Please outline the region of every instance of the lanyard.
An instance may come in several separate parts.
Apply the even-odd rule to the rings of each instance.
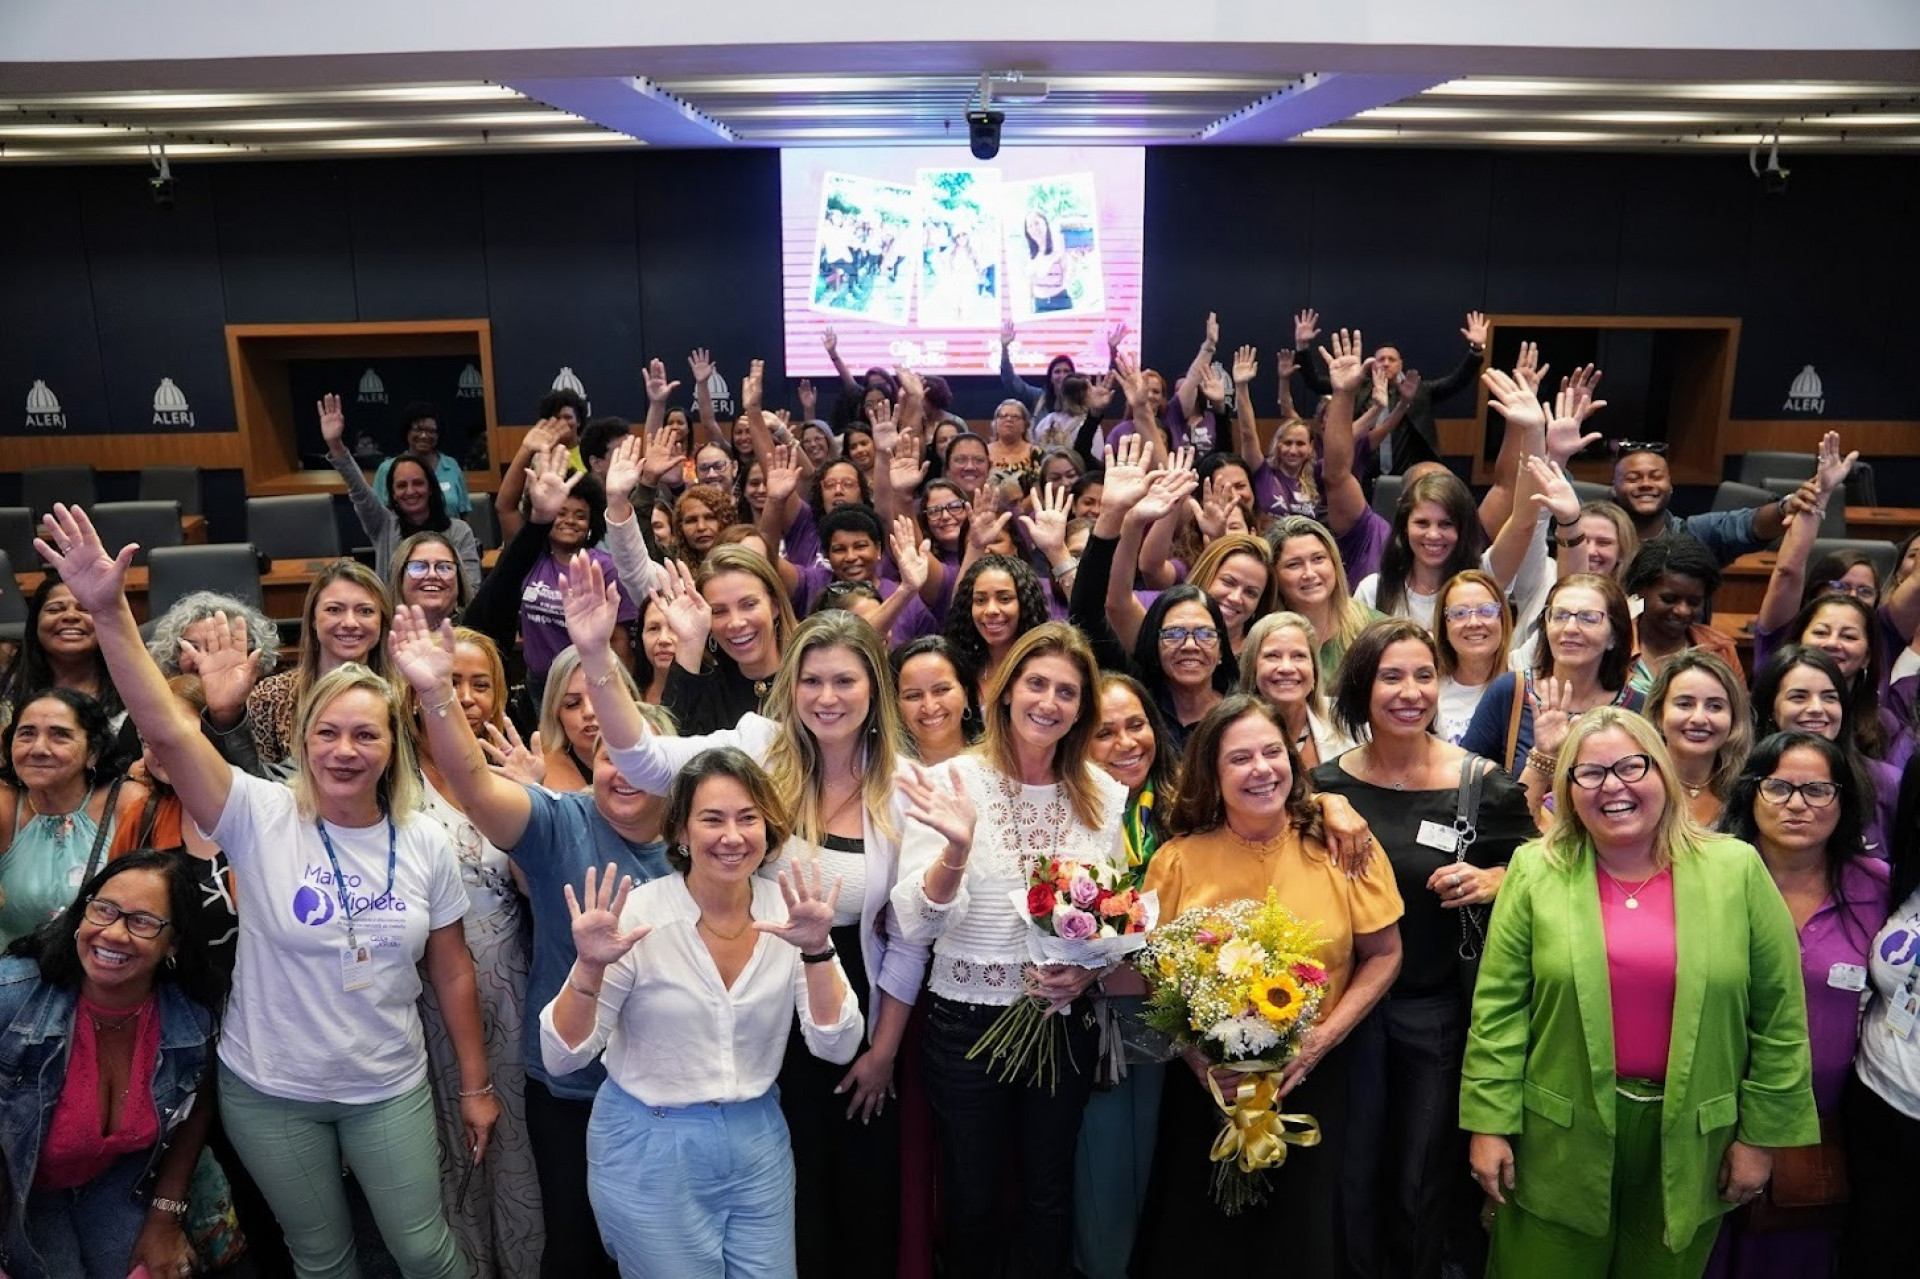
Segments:
[[[338,860],[323,820],[316,818],[316,824],[334,875],[342,915],[347,927],[350,948],[358,948],[350,895]],[[397,851],[397,841],[395,825],[389,815],[387,822],[389,837],[389,854],[385,887],[381,898],[390,897],[393,888]]]

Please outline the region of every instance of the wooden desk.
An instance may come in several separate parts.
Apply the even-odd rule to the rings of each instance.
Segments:
[[[1743,555],[1722,569],[1722,583],[1714,598],[1716,615],[1723,612],[1751,615],[1758,611],[1778,557],[1775,552],[1763,551]]]
[[[1754,614],[1722,612],[1718,607],[1718,598],[1716,594],[1716,607],[1711,624],[1715,629],[1733,638],[1737,646],[1750,689],[1753,676],[1754,641],[1753,628]]]
[[[1920,530],[1920,508],[1847,506],[1846,513],[1848,535],[1853,538],[1886,540],[1897,543],[1909,534]]]
[[[197,514],[183,514],[181,518],[182,544],[199,545],[207,543],[208,533],[206,516]]]

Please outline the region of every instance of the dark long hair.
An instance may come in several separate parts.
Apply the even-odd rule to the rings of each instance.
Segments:
[[[87,739],[87,759],[85,770],[90,782],[117,775],[126,761],[120,759],[110,717],[101,702],[86,694],[70,688],[51,686],[41,688],[27,694],[15,703],[12,716],[0,738],[0,780],[15,786],[21,785],[12,764],[12,751],[22,715],[33,704],[46,700],[56,701],[70,708],[80,730]]]
[[[1175,606],[1185,603],[1199,604],[1207,610],[1213,627],[1218,631],[1216,662],[1211,681],[1212,687],[1223,695],[1231,691],[1237,678],[1238,670],[1232,655],[1225,621],[1218,604],[1205,591],[1189,582],[1182,582],[1160,593],[1146,612],[1137,634],[1132,659],[1139,681],[1146,689],[1165,718],[1173,719],[1173,690],[1164,669],[1160,637],[1167,613]],[[1167,740],[1157,735],[1156,741]]]
[[[1788,644],[1776,650],[1765,665],[1756,673],[1752,689],[1752,705],[1756,739],[1769,737],[1781,731],[1774,717],[1774,704],[1785,676],[1798,667],[1807,667],[1818,671],[1828,678],[1840,695],[1842,720],[1835,744],[1847,760],[1851,793],[1863,803],[1869,801],[1874,793],[1871,775],[1857,744],[1853,706],[1847,695],[1847,681],[1831,658],[1820,650],[1800,644]]]
[[[1855,908],[1863,903],[1849,900],[1843,891],[1846,865],[1863,855],[1864,827],[1861,816],[1871,798],[1855,790],[1856,781],[1844,751],[1821,736],[1799,731],[1784,731],[1769,735],[1755,746],[1731,788],[1717,828],[1757,848],[1760,836],[1755,807],[1764,801],[1759,788],[1789,751],[1802,748],[1820,755],[1838,792],[1833,802],[1838,808],[1837,824],[1822,849],[1823,875],[1829,896],[1843,907],[1843,925],[1863,943],[1871,939],[1883,921],[1880,917],[1862,918]]]
[[[1231,694],[1211,709],[1190,734],[1181,760],[1176,798],[1166,816],[1167,827],[1176,837],[1218,829],[1228,818],[1220,779],[1219,754],[1225,732],[1236,722],[1251,715],[1266,719],[1278,729],[1287,754],[1292,776],[1286,806],[1295,826],[1307,837],[1321,837],[1320,813],[1313,801],[1310,785],[1279,708],[1251,694]]]
[[[1370,740],[1372,732],[1371,718],[1374,687],[1385,652],[1393,644],[1405,641],[1422,643],[1433,658],[1436,676],[1439,670],[1438,645],[1432,634],[1411,618],[1381,618],[1369,625],[1346,653],[1337,672],[1331,704],[1335,723],[1352,741],[1363,742]],[[1431,721],[1427,731],[1434,730]]]
[[[953,670],[957,681],[964,691],[966,707],[963,723],[963,738],[971,745],[977,738],[983,722],[978,703],[976,681],[970,677],[966,661],[945,635],[935,634],[921,636],[892,649],[888,660],[897,691],[904,666],[913,659],[922,656],[935,656],[947,662]]]
[[[83,884],[65,910],[32,933],[15,940],[7,953],[37,960],[42,981],[65,990],[79,990],[83,973],[77,950],[77,936],[88,900],[101,893],[114,878],[130,871],[159,871],[167,879],[171,938],[177,950],[172,963],[163,963],[156,969],[155,980],[175,983],[185,995],[213,1015],[216,1025],[226,996],[226,980],[211,960],[206,938],[199,932],[201,888],[183,853],[145,849],[131,851],[107,863]]]
[[[1132,676],[1121,672],[1104,671],[1098,684],[1098,700],[1103,700],[1107,692],[1116,688],[1123,689],[1133,695],[1143,709],[1154,744],[1153,760],[1148,769],[1145,787],[1151,789],[1156,798],[1154,806],[1146,811],[1148,823],[1160,842],[1168,838],[1167,812],[1176,798],[1180,759],[1167,747],[1171,739],[1163,716],[1145,685]]]
[[[1449,472],[1437,472],[1421,477],[1402,492],[1394,517],[1391,536],[1381,556],[1375,606],[1382,612],[1393,616],[1406,605],[1407,584],[1416,560],[1410,541],[1409,526],[1414,508],[1423,501],[1439,506],[1456,527],[1456,542],[1440,572],[1442,582],[1463,571],[1477,566],[1486,541],[1469,488]]]
[[[1785,632],[1797,644],[1807,644],[1806,635],[1818,610],[1831,605],[1854,612],[1867,645],[1868,658],[1860,671],[1841,687],[1849,705],[1855,742],[1863,755],[1884,760],[1890,744],[1879,714],[1879,694],[1886,658],[1877,610],[1852,595],[1831,592],[1817,595],[1804,604]]]
[[[49,658],[38,634],[40,618],[47,600],[54,589],[64,584],[50,568],[29,600],[28,612],[19,652],[10,677],[5,684],[5,696],[17,709],[28,696],[54,686],[54,675]],[[93,659],[97,685],[101,691],[99,700],[110,718],[120,713],[124,708],[102,655],[98,651],[97,638]]]
[[[1920,887],[1920,756],[1904,768],[1899,791],[1895,820],[1889,833],[1891,885],[1890,903],[1897,909]]]
[[[958,579],[942,632],[964,662],[962,674],[972,684],[988,666],[989,650],[973,621],[971,599],[978,578],[985,572],[998,570],[1008,574],[1014,585],[1019,606],[1019,615],[1014,640],[1049,620],[1050,616],[1043,586],[1029,564],[1015,557],[993,554],[976,559]]]
[[[385,500],[389,510],[395,515],[402,537],[419,532],[428,531],[445,534],[449,529],[451,520],[435,470],[426,460],[417,454],[409,452],[397,456],[387,470]],[[418,524],[413,523],[397,506],[393,491],[395,479],[399,466],[407,462],[420,467],[426,477],[428,496],[428,512],[425,520]]]

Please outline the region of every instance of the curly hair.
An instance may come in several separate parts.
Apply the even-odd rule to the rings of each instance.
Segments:
[[[963,673],[972,684],[988,666],[989,653],[986,641],[980,635],[972,616],[972,599],[978,580],[985,572],[996,571],[1006,573],[1012,580],[1018,598],[1019,617],[1014,636],[1015,640],[1048,620],[1050,616],[1043,584],[1025,561],[1010,556],[986,555],[974,561],[961,576],[955,587],[943,632],[965,664]]]
[[[187,630],[223,611],[230,620],[238,617],[246,622],[249,650],[258,652],[257,664],[260,676],[272,673],[278,664],[280,640],[277,626],[256,608],[230,596],[203,590],[191,592],[182,597],[153,623],[146,647],[149,654],[165,676],[171,677],[180,674],[180,649]],[[437,534],[419,534],[418,539],[446,540]],[[396,556],[396,565],[403,562]]]
[[[1660,535],[1643,543],[1633,556],[1627,568],[1622,586],[1630,594],[1643,595],[1668,574],[1692,578],[1702,584],[1709,599],[1719,587],[1722,577],[1718,559],[1703,543],[1685,534]]]
[[[852,470],[856,476],[859,489],[859,503],[870,507],[873,502],[872,486],[868,475],[844,455],[833,458],[819,468],[809,489],[808,503],[817,523],[827,514],[823,492],[823,483],[828,473],[837,467],[843,466]]]
[[[4,701],[16,707],[23,705],[26,697],[56,684],[50,661],[39,635],[39,624],[47,603],[54,590],[66,588],[55,572],[49,569],[31,597],[19,651],[5,685]],[[91,659],[102,704],[110,716],[119,714],[124,708],[96,640]]]

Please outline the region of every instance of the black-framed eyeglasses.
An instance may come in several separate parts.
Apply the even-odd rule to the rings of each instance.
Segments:
[[[172,925],[171,921],[147,912],[127,911],[109,900],[88,896],[84,912],[87,919],[102,928],[109,927],[117,921],[123,921],[129,933],[139,939],[154,939]]]
[[[1796,784],[1779,777],[1768,777],[1761,780],[1758,788],[1761,795],[1774,804],[1783,806],[1789,803],[1795,795],[1799,795],[1810,808],[1823,808],[1831,804],[1839,793],[1839,785],[1830,781],[1812,781]]]
[[[1462,622],[1476,617],[1487,620],[1495,620],[1503,613],[1504,605],[1491,601],[1473,605],[1449,605],[1444,611],[1445,620],[1452,622]]]
[[[1630,784],[1642,780],[1650,770],[1653,762],[1650,754],[1638,753],[1621,757],[1609,765],[1586,763],[1575,765],[1569,775],[1572,782],[1583,789],[1598,790],[1609,775],[1617,777],[1621,782]]]
[[[453,561],[436,561],[410,560],[404,565],[408,578],[419,579],[430,575],[440,577],[453,577],[458,570],[458,564]]]
[[[969,508],[969,502],[955,500],[943,504],[931,505],[924,508],[924,513],[930,517],[939,515],[958,517],[965,513]]]
[[[1199,647],[1210,648],[1217,644],[1219,637],[1219,632],[1216,628],[1209,626],[1183,627],[1182,626],[1164,627],[1160,632],[1159,642],[1162,647],[1170,649],[1177,649],[1183,646],[1190,640]]]
[[[1869,583],[1851,583],[1841,580],[1828,580],[1824,586],[1824,593],[1847,595],[1869,603],[1876,601],[1878,593],[1877,585]]]
[[[696,463],[696,474],[703,476],[721,475],[725,473],[731,464],[729,460],[723,459],[717,461]]]

